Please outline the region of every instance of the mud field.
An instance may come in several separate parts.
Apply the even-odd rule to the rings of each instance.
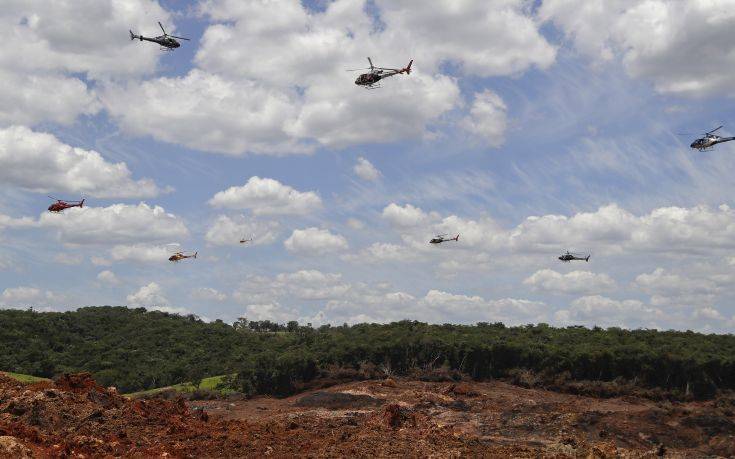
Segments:
[[[735,404],[732,398],[686,403],[658,402],[635,398],[598,399],[518,387],[500,382],[448,384],[398,380],[354,382],[283,399],[260,398],[244,401],[210,401],[194,402],[155,400],[131,400],[96,384],[87,374],[65,376],[52,383],[23,384],[0,375],[0,457],[453,457],[731,457],[735,456]]]

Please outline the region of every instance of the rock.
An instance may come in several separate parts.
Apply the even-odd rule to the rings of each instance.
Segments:
[[[0,458],[29,459],[33,457],[32,451],[20,442],[17,438],[10,436],[0,436]]]

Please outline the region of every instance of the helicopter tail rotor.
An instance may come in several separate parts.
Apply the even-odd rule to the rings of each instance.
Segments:
[[[402,69],[404,70],[406,74],[410,74],[411,72],[411,68],[413,61],[414,60],[411,60],[406,68]]]
[[[130,36],[131,41],[135,39],[136,38],[134,32],[133,34],[132,30],[129,30]]]

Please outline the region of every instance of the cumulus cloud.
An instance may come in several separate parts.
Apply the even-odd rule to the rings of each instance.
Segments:
[[[227,295],[213,288],[207,287],[200,287],[191,291],[191,295],[193,298],[204,301],[212,301],[221,302],[227,300]]]
[[[346,259],[360,263],[373,263],[396,262],[405,262],[416,261],[421,256],[407,246],[389,243],[377,242],[361,250],[356,254],[347,256]]]
[[[167,260],[171,255],[170,250],[165,246],[141,244],[134,244],[132,245],[117,245],[110,249],[109,255],[111,260],[115,262],[126,262],[130,261],[140,263],[160,263]]]
[[[188,231],[181,218],[166,212],[161,206],[150,206],[144,202],[137,205],[115,204],[108,207],[89,207],[66,209],[63,214],[44,213],[40,219],[41,226],[56,230],[59,238],[65,243],[85,245],[92,244],[130,244],[148,242],[161,242],[178,239],[188,236]]]
[[[208,229],[205,235],[205,239],[208,243],[221,246],[232,245],[240,245],[239,241],[243,238],[248,239],[253,238],[253,241],[248,244],[256,245],[265,245],[273,243],[276,239],[280,226],[278,222],[272,221],[264,222],[246,218],[245,216],[231,217],[224,215],[219,215]]]
[[[273,179],[252,176],[244,186],[234,186],[217,193],[210,199],[209,204],[215,207],[234,209],[248,209],[256,215],[303,215],[308,214],[321,208],[322,204],[321,198],[313,191],[303,192],[298,191]]]
[[[507,125],[506,106],[501,97],[488,89],[482,92],[475,94],[473,102],[469,112],[469,115],[462,119],[460,126],[468,132],[475,136],[491,147],[498,147],[502,145],[504,141],[504,136]]]
[[[453,63],[462,73],[483,76],[516,75],[532,67],[546,68],[554,62],[556,52],[539,31],[523,0],[500,0],[491,3],[472,1],[459,4],[442,0],[428,9],[417,3],[376,2],[370,9],[365,1],[337,0],[316,11],[295,0],[271,2],[237,2],[223,0],[203,2],[199,11],[213,20],[204,32],[195,59],[196,68],[183,77],[157,79],[134,85],[108,85],[103,91],[104,105],[126,131],[207,151],[238,155],[247,153],[280,154],[308,152],[317,145],[339,148],[370,142],[391,142],[408,139],[432,139],[443,116],[461,104],[460,91],[456,79],[441,73],[443,63]],[[411,75],[399,75],[384,82],[390,91],[375,92],[361,91],[343,71],[357,64],[355,56],[372,55],[377,64],[390,67],[405,66],[413,56],[417,59]],[[177,123],[157,123],[158,117],[145,116],[164,110],[178,113]],[[375,28],[375,12],[382,27]],[[400,61],[384,61],[391,55]]]
[[[149,284],[142,286],[136,292],[132,293],[127,296],[127,302],[129,306],[144,307],[149,310],[156,310],[173,314],[178,314],[182,315],[190,313],[186,308],[175,307],[171,306],[160,285],[155,282],[150,282]]]
[[[0,68],[0,80],[4,82],[0,87],[0,124],[34,124],[44,121],[48,121],[63,124],[70,124],[80,115],[93,115],[99,111],[100,105],[94,93],[87,88],[86,84],[77,78],[60,76],[55,74],[27,75],[11,72]]]
[[[158,195],[161,191],[151,179],[134,180],[130,171],[125,163],[109,163],[96,151],[77,148],[64,144],[51,134],[36,132],[21,126],[12,126],[5,129],[0,129],[0,180],[6,184],[37,192],[70,193],[104,198],[117,197],[150,197]]]
[[[337,234],[333,234],[327,230],[314,227],[310,227],[302,230],[297,229],[293,231],[292,235],[284,242],[284,246],[288,251],[304,255],[315,256],[346,250],[349,246],[346,239],[342,236]]]
[[[735,78],[731,71],[735,61],[735,17],[730,0],[717,0],[706,2],[687,0],[674,2],[661,0],[638,1],[632,0],[545,0],[539,10],[541,20],[551,21],[567,35],[582,53],[608,61],[619,55],[629,75],[652,80],[657,90],[662,92],[693,96],[716,94],[735,95]]]
[[[49,305],[59,300],[53,292],[39,289],[39,288],[27,286],[5,288],[0,296],[0,306],[7,308],[16,308],[37,307],[48,308]]]
[[[108,86],[102,96],[103,103],[112,117],[129,133],[141,136],[148,135],[159,140],[200,150],[240,156],[246,152],[277,155],[309,152],[310,148],[293,139],[287,131],[287,125],[296,115],[297,106],[293,94],[272,89],[249,80],[227,80],[221,76],[195,69],[184,77],[162,78],[121,86]],[[173,123],[170,114],[177,113]]]
[[[399,227],[412,227],[424,223],[434,216],[426,213],[421,209],[410,204],[400,206],[394,203],[391,203],[382,210],[382,217],[387,220],[392,224]]]
[[[175,30],[169,16],[154,0],[112,0],[61,2],[50,0],[10,0],[4,2],[0,17],[0,40],[3,44],[0,54],[0,79],[4,83],[0,91],[0,123],[14,123],[33,124],[44,121],[71,123],[79,115],[96,113],[100,106],[95,93],[79,75],[91,80],[103,81],[110,78],[151,73],[156,67],[160,53],[155,46],[144,46],[129,41],[100,40],[100,37],[120,37],[130,28],[151,30],[156,27],[154,17],[167,23],[171,31]]]
[[[540,302],[509,298],[489,300],[479,296],[456,294],[438,290],[430,290],[422,297],[395,290],[387,283],[370,284],[347,282],[340,274],[323,272],[315,270],[303,270],[291,273],[281,273],[274,277],[249,276],[233,294],[233,299],[241,304],[278,305],[271,308],[262,308],[267,312],[273,309],[282,312],[284,305],[295,300],[313,302],[320,307],[311,316],[301,316],[298,320],[303,322],[326,323],[386,322],[404,319],[414,319],[438,323],[471,323],[479,321],[518,323],[537,322],[546,318],[546,306]],[[289,320],[296,317],[295,311],[290,310]]]
[[[356,164],[353,168],[354,173],[359,177],[364,180],[373,181],[377,180],[380,176],[380,172],[376,169],[372,163],[363,157],[359,157]]]
[[[543,269],[534,273],[523,281],[524,284],[530,286],[533,290],[553,293],[570,294],[592,294],[604,292],[614,289],[616,285],[614,280],[606,274],[586,271],[573,271],[563,274],[550,269]]]
[[[671,253],[671,247],[676,247],[679,254],[704,254],[723,249],[735,248],[735,211],[724,204],[716,208],[701,205],[689,208],[671,207],[656,208],[645,214],[637,216],[615,204],[603,206],[592,212],[580,212],[571,216],[557,215],[529,216],[515,227],[504,228],[489,217],[476,220],[466,219],[453,215],[444,218],[434,227],[445,232],[460,232],[464,247],[494,252],[499,250],[526,253],[548,253],[563,250],[572,240],[576,246],[572,249],[581,250],[594,247],[596,253],[619,253],[624,250],[632,250],[654,253]],[[397,224],[403,221],[398,217],[406,213],[405,226],[420,220],[425,215],[423,211],[391,205],[383,211],[384,216],[390,215]],[[424,237],[419,233],[404,233],[404,238],[422,245]]]
[[[55,263],[57,263],[72,266],[78,265],[82,263],[83,259],[81,255],[73,253],[57,253],[53,259]]]
[[[97,274],[97,279],[101,282],[105,284],[112,285],[116,285],[120,283],[119,279],[117,277],[114,272],[108,270],[104,270]]]
[[[617,300],[598,295],[592,295],[579,298],[573,301],[569,308],[560,310],[555,313],[555,319],[562,324],[574,324],[595,325],[605,327],[620,326],[630,328],[644,327],[649,328],[664,328],[672,318],[659,308],[647,305],[637,300]]]

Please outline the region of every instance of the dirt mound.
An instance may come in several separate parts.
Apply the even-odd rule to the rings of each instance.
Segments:
[[[354,394],[338,392],[329,392],[319,391],[307,395],[300,398],[295,405],[300,407],[325,408],[334,410],[347,409],[359,409],[379,406],[385,403],[385,400],[362,394]]]
[[[4,449],[21,447],[34,451],[34,456],[64,457],[69,456],[159,456],[164,453],[174,457],[189,456],[227,455],[234,456],[241,454],[242,442],[229,437],[230,431],[228,424],[217,421],[210,424],[202,413],[190,413],[185,401],[132,401],[118,395],[116,391],[98,386],[89,374],[62,375],[53,383],[26,385],[7,379],[0,379],[0,436],[12,437],[12,443]]]

